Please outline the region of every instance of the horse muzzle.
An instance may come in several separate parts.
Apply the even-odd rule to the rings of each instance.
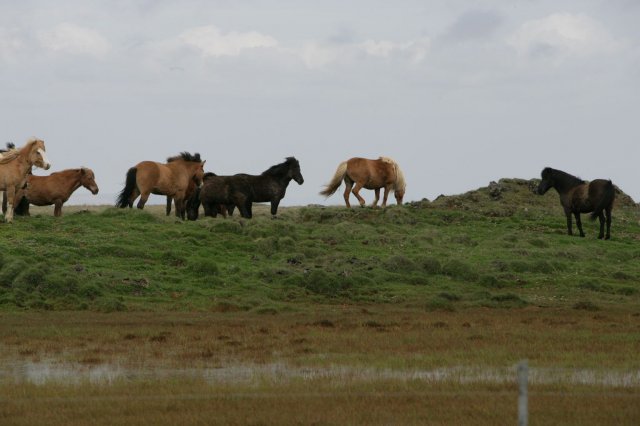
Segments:
[[[96,187],[90,189],[90,190],[93,195],[97,195],[99,191],[99,189],[96,185]]]

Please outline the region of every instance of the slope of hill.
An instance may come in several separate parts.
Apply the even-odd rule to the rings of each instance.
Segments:
[[[12,225],[0,225],[0,309],[179,310],[241,310],[263,312],[303,309],[308,303],[398,303],[432,309],[460,309],[467,307],[573,306],[588,310],[612,305],[624,309],[640,309],[640,246],[640,208],[627,196],[620,192],[614,214],[611,241],[597,241],[597,223],[583,221],[587,238],[567,237],[564,217],[554,190],[543,196],[533,195],[537,180],[503,179],[488,186],[456,196],[442,196],[432,202],[426,200],[383,209],[310,206],[283,209],[278,221],[261,212],[253,220],[209,218],[195,222],[183,222],[163,216],[159,209],[152,211],[120,210],[109,208],[90,212],[80,211],[57,219],[45,214],[19,219]]]

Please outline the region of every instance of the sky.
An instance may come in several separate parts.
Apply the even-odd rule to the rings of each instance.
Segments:
[[[342,161],[352,157],[394,157],[407,179],[406,201],[467,192],[502,178],[536,178],[547,165],[587,179],[608,178],[638,201],[640,197],[638,166],[640,150],[640,1],[632,0],[365,0],[340,1],[270,0],[125,0],[83,1],[0,0],[0,145],[12,140],[19,147],[33,136],[44,139],[52,168],[37,175],[83,166],[93,168],[101,193],[95,197],[81,187],[68,203],[111,204],[123,186],[127,169],[143,160],[161,161],[182,151],[199,152],[206,161],[205,169],[219,174],[249,173],[257,174],[293,155],[300,161],[304,184],[291,183],[281,205],[342,204],[342,188],[328,200],[318,194]],[[372,191],[362,191],[367,202],[372,202]],[[152,196],[149,202],[164,203],[164,197]]]

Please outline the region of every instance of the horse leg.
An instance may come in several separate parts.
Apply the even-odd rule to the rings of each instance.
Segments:
[[[360,191],[363,187],[362,183],[356,182],[355,186],[352,191],[352,192],[356,197],[358,200],[361,207],[364,207],[365,203],[366,203],[364,199],[359,194]]]
[[[565,210],[565,212],[567,224],[568,235],[573,235],[572,228],[572,221],[571,212],[567,210]]]
[[[63,203],[58,201],[58,202],[55,203],[54,211],[54,215],[55,217],[59,217],[62,215],[61,211]]]
[[[598,239],[603,239],[604,237],[605,217],[604,211],[602,212],[600,212],[600,214],[598,216],[600,228],[599,232]]]
[[[148,192],[144,193],[142,193],[139,200],[137,204],[137,208],[139,209],[143,209],[149,197],[150,193]]]
[[[374,200],[371,206],[373,208],[377,207],[377,204],[379,200],[380,192],[380,188],[377,188],[374,190],[375,196]],[[384,202],[383,205],[384,207]]]
[[[5,194],[6,199],[7,197],[7,212],[5,215],[5,221],[10,224],[13,220],[14,211],[15,191],[15,187],[11,186],[6,189]]]
[[[349,200],[350,195],[353,185],[353,181],[345,177],[345,186],[344,197],[345,203],[348,208],[352,208],[351,207]]]
[[[3,215],[5,215],[7,211],[7,196],[6,191],[3,191],[3,195],[2,210]]]
[[[172,206],[171,206],[173,198],[171,196],[167,196],[166,199],[166,215],[168,216],[170,215]]]
[[[277,200],[272,200],[271,205],[271,213],[274,219],[275,218],[277,211],[279,205],[280,199],[275,199]]]
[[[612,209],[613,208],[609,207],[605,209],[606,215],[606,228],[607,226],[605,240],[609,240],[610,238],[610,232],[612,216]]]
[[[131,195],[129,199],[129,208],[132,208],[135,200],[140,194],[140,192],[137,187],[133,189]],[[148,198],[148,195],[147,196]]]
[[[583,231],[580,215],[580,213],[579,212],[575,212],[574,215],[576,219],[576,224],[579,231],[580,237],[585,237],[585,235]]]
[[[385,187],[384,190],[383,200],[382,207],[386,207],[389,193],[390,192],[389,187]]]

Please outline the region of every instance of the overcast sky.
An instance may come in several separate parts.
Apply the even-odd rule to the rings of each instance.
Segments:
[[[405,201],[466,192],[503,177],[535,178],[546,165],[586,178],[610,178],[636,200],[640,200],[640,24],[640,0],[574,0],[308,1],[301,0],[247,1],[174,1],[132,0],[76,1],[0,0],[0,144],[10,140],[20,146],[33,135],[45,140],[53,171],[83,166],[94,169],[101,193],[96,197],[80,188],[71,202],[113,203],[128,168],[143,160],[161,161],[181,151],[199,152],[207,161],[205,169],[219,174],[258,173],[292,155],[299,159],[306,182],[301,187],[292,181],[283,204],[342,203],[341,190],[327,201],[317,193],[333,174],[338,163],[354,156],[395,158],[404,170],[408,185]],[[373,194],[366,190],[363,194],[369,203]]]

